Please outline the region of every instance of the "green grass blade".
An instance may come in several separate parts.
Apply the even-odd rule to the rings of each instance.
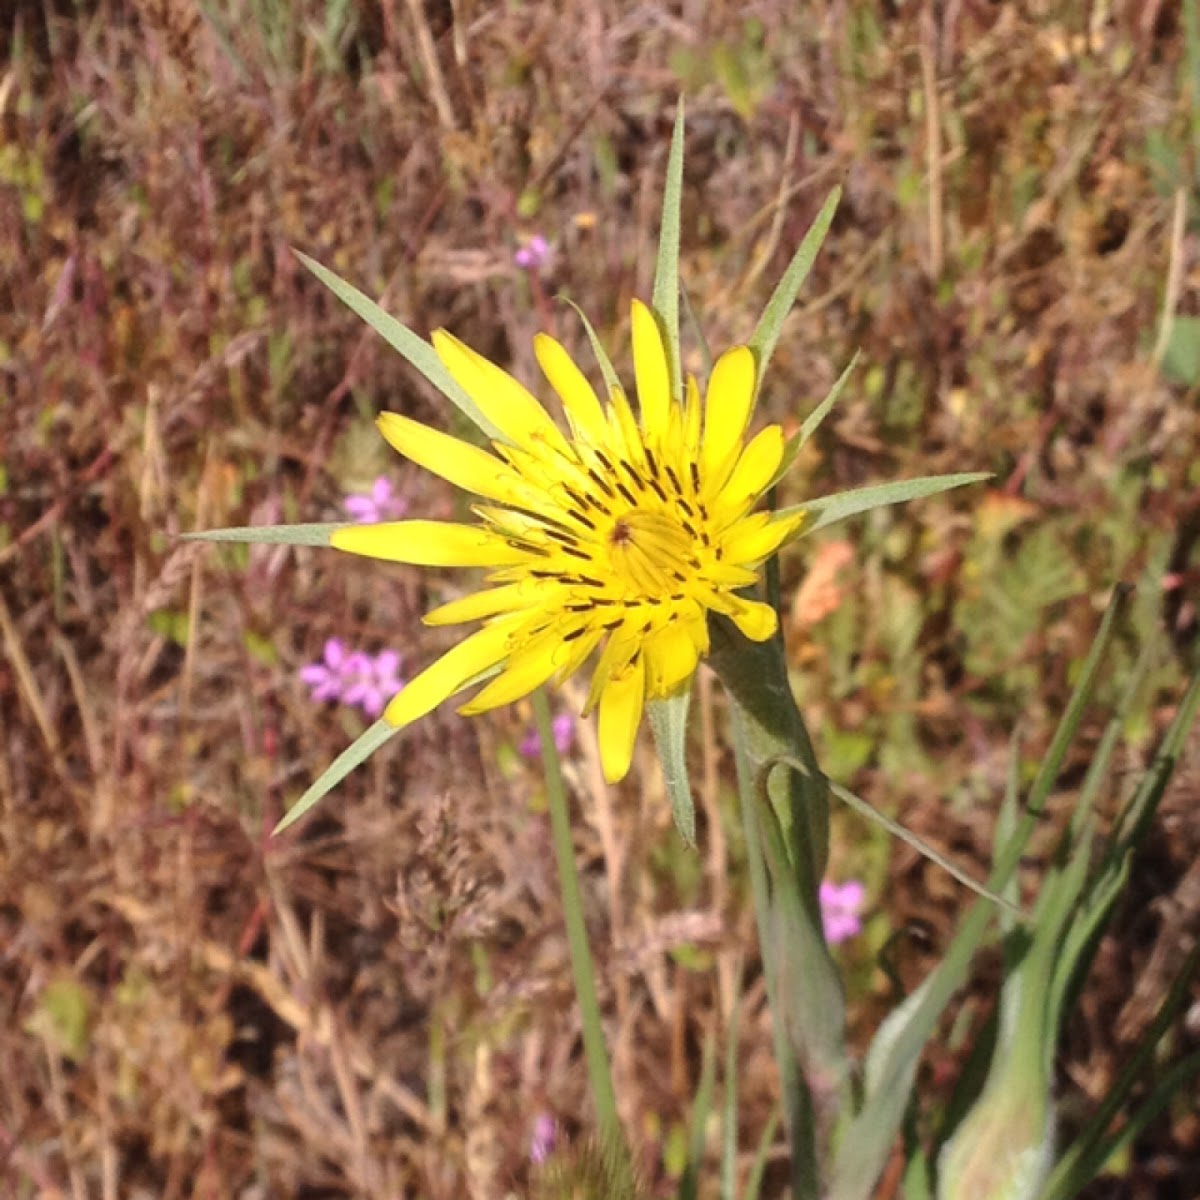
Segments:
[[[454,380],[430,344],[418,336],[362,292],[304,253],[294,250],[301,261],[320,281],[444,395],[492,441],[508,441],[488,420],[462,387]]]
[[[679,262],[685,115],[682,95],[678,104],[666,176],[651,306],[659,322],[666,346],[672,395],[679,401],[682,396],[679,319]]]
[[[698,1200],[700,1178],[703,1167],[708,1120],[711,1113],[716,1077],[717,1052],[715,1031],[710,1029],[704,1044],[701,1072],[690,1121],[688,1159],[677,1193],[679,1200]]]
[[[686,741],[687,719],[690,702],[690,689],[686,689],[676,695],[665,699],[652,700],[647,703],[647,710],[658,754],[671,803],[676,828],[689,847],[694,847],[696,842],[694,803],[690,787],[686,755]]]
[[[768,302],[748,344],[755,356],[758,382],[760,386],[780,335],[783,323],[791,309],[827,234],[841,196],[841,188],[837,187],[831,192],[805,236]]]
[[[352,522],[336,522],[270,526],[235,527],[192,532],[180,535],[180,540],[248,544],[276,544],[306,546],[329,546],[332,533],[353,524]]]
[[[877,508],[928,497],[959,487],[980,482],[991,477],[990,473],[975,472],[916,478],[862,488],[815,499],[779,510],[779,517],[806,512],[815,518],[802,530],[802,537],[835,523]]]
[[[324,770],[318,778],[289,810],[275,828],[274,833],[278,834],[294,824],[322,799],[348,775],[401,730],[380,719],[365,731]]]
[[[777,1106],[773,1111],[762,1133],[747,1179],[743,1200],[759,1200],[769,1152],[777,1132],[780,1120],[780,1110]]]
[[[1113,1123],[1142,1072],[1149,1067],[1157,1045],[1189,997],[1192,979],[1200,962],[1200,944],[1193,947],[1154,1018],[1135,1051],[1075,1141],[1060,1157],[1045,1186],[1040,1200],[1070,1200],[1095,1176],[1129,1131],[1129,1126],[1114,1134]],[[1200,1055],[1192,1055],[1193,1063],[1189,1075],[1200,1066]],[[1143,1116],[1154,1097],[1144,1103],[1139,1116]],[[1185,1059],[1173,1069],[1177,1070],[1190,1060]],[[1167,1085],[1169,1075],[1160,1086]]]

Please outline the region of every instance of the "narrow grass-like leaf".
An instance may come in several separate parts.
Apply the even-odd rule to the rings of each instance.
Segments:
[[[774,486],[790,469],[800,451],[829,413],[839,398],[844,387],[859,360],[861,352],[857,352],[834,384],[825,398],[803,423],[800,429],[788,439],[780,466],[773,478],[770,486]]]
[[[1019,907],[974,879],[951,861],[902,825],[885,816],[864,800],[831,781],[828,785],[830,792],[863,818],[878,825],[940,867],[959,883],[1020,921],[1030,920]],[[785,761],[795,769],[799,769],[801,765],[789,759]]]
[[[711,349],[701,323],[686,288],[681,288],[681,300],[685,315],[700,352],[703,375],[705,379],[709,378],[712,372],[714,361]]]
[[[296,822],[322,799],[348,775],[401,730],[380,719],[374,723],[331,763],[288,811],[275,828],[274,833],[278,834]]]
[[[686,689],[674,696],[649,701],[646,706],[671,804],[674,820],[679,833],[690,848],[695,846],[695,824],[694,803],[690,787],[686,757],[686,737],[687,719],[690,702],[690,689]]]
[[[873,1195],[909,1101],[920,1057],[934,1026],[955,992],[965,982],[971,961],[985,936],[993,910],[978,900],[970,908],[938,966],[908,998],[884,1020],[871,1045],[865,1063],[863,1106],[844,1132],[833,1166],[827,1200],[866,1200]],[[1098,674],[1129,601],[1129,588],[1119,587],[1114,593],[1065,712],[1029,794],[1026,810],[1017,820],[1010,836],[999,846],[987,886],[994,892],[1003,893],[1025,850],[1097,682]]]
[[[336,522],[270,526],[237,527],[191,532],[180,535],[180,540],[248,544],[274,544],[308,546],[329,546],[332,533],[354,523],[350,522]]]
[[[769,1152],[777,1132],[780,1118],[780,1111],[778,1107],[773,1110],[761,1136],[747,1179],[743,1200],[759,1200]]]
[[[502,442],[508,441],[486,417],[466,392],[449,373],[431,345],[389,314],[367,295],[304,253],[294,250],[301,261],[319,280],[444,395],[491,440]]]
[[[1060,1157],[1045,1186],[1040,1200],[1070,1200],[1095,1176],[1117,1147],[1128,1128],[1114,1134],[1113,1123],[1141,1074],[1150,1064],[1157,1046],[1189,996],[1193,977],[1200,962],[1200,944],[1193,947],[1131,1058],[1126,1064],[1083,1129],[1072,1144]],[[1200,1055],[1194,1055],[1195,1066],[1200,1066]]]
[[[672,395],[678,401],[682,397],[679,320],[679,262],[684,134],[684,99],[680,96],[678,103],[665,183],[651,306],[660,324],[666,345]]]
[[[815,498],[804,503],[781,509],[778,515],[784,517],[806,512],[814,518],[803,528],[802,537],[835,523],[877,508],[928,497],[959,487],[983,481],[991,477],[989,472],[966,473],[917,478],[861,488],[824,497]]]
[[[581,308],[573,301],[566,298],[565,302],[576,312],[581,321],[598,364],[608,392],[621,387],[619,378],[608,355],[588,318]]]
[[[829,229],[841,195],[841,188],[837,187],[831,192],[805,236],[767,304],[748,344],[755,356],[760,384],[779,338],[783,322],[791,309]]]
[[[703,1166],[707,1126],[712,1107],[716,1076],[717,1052],[715,1031],[710,1029],[704,1042],[701,1072],[690,1120],[688,1159],[677,1192],[678,1200],[698,1200],[700,1172]]]

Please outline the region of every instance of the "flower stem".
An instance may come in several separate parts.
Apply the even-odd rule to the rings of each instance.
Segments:
[[[531,697],[543,755],[548,806],[574,984],[581,1017],[582,1036],[590,1084],[601,1143],[607,1148],[622,1147],[622,1158],[627,1159],[620,1126],[595,985],[594,967],[588,942],[571,828],[568,802],[545,689],[538,689]]]

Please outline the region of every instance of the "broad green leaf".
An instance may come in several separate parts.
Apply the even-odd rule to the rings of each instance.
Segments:
[[[193,532],[180,535],[180,540],[252,544],[276,544],[306,546],[329,546],[332,533],[353,524],[352,522],[336,522],[270,526],[235,527]]]
[[[828,231],[841,196],[841,188],[837,187],[831,192],[805,236],[768,302],[748,345],[755,355],[758,371],[758,382],[760,386],[779,338],[783,322],[790,311]]]
[[[871,486],[818,498],[779,510],[777,516],[783,517],[806,512],[814,519],[804,526],[800,536],[805,536],[842,520],[881,507],[927,497],[990,478],[990,474],[977,472],[918,478]]]
[[[401,730],[380,719],[372,725],[332,762],[289,810],[275,828],[274,833],[278,834],[296,822],[321,800],[349,774]]]
[[[389,314],[365,294],[304,253],[294,250],[304,265],[330,290],[452,402],[491,440],[503,443],[509,441],[491,423],[444,366],[431,345]]]
[[[694,804],[690,786],[686,758],[686,737],[687,717],[690,704],[690,689],[684,689],[675,696],[648,701],[647,710],[672,807],[676,827],[688,846],[695,847],[695,825]]]
[[[621,387],[619,378],[606,351],[596,333],[589,319],[579,306],[572,301],[568,299],[566,301],[579,317],[583,325],[606,386],[607,391],[611,394],[613,390]]]
[[[679,262],[684,134],[684,101],[681,95],[678,103],[665,183],[651,306],[659,321],[666,345],[672,395],[677,401],[682,398],[679,320]]]

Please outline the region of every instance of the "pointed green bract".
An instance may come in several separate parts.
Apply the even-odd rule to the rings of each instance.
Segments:
[[[304,253],[293,250],[302,262],[320,281],[427,379],[491,440],[502,442],[508,441],[484,415],[459,384],[450,375],[431,345],[389,314],[365,294]]]
[[[665,183],[655,274],[651,305],[664,337],[670,374],[672,394],[677,401],[682,397],[679,321],[679,263],[684,132],[684,102],[681,95],[678,103]]]
[[[789,313],[826,236],[841,196],[841,188],[837,187],[831,192],[804,238],[767,304],[748,344],[756,359],[759,387],[765,374],[786,317]]]
[[[248,544],[271,544],[309,546],[329,546],[332,533],[353,524],[353,522],[335,522],[269,526],[234,527],[193,532],[180,535],[180,540]]]
[[[690,848],[695,846],[695,825],[694,804],[689,781],[686,757],[686,733],[687,717],[690,704],[690,689],[685,689],[676,695],[663,699],[649,701],[646,707],[666,785],[671,801],[674,820],[679,833]]]
[[[806,419],[798,432],[788,439],[780,466],[772,480],[772,486],[779,482],[790,470],[799,452],[816,431],[835,405],[857,364],[862,352],[857,350],[853,357],[817,408]],[[807,510],[809,506],[802,506]]]
[[[853,516],[878,508],[930,496],[991,478],[990,473],[978,472],[917,478],[877,485],[817,498],[779,510],[777,519],[805,512],[814,518],[802,528],[801,536],[806,536],[818,530]]]
[[[273,831],[276,835],[286,829],[302,817],[349,774],[401,730],[380,719],[374,723],[331,763],[288,811]]]
[[[583,325],[591,347],[604,380],[607,392],[611,394],[613,390],[621,387],[619,378],[608,355],[598,337],[589,319],[579,306],[569,299],[565,302],[576,312]]]

